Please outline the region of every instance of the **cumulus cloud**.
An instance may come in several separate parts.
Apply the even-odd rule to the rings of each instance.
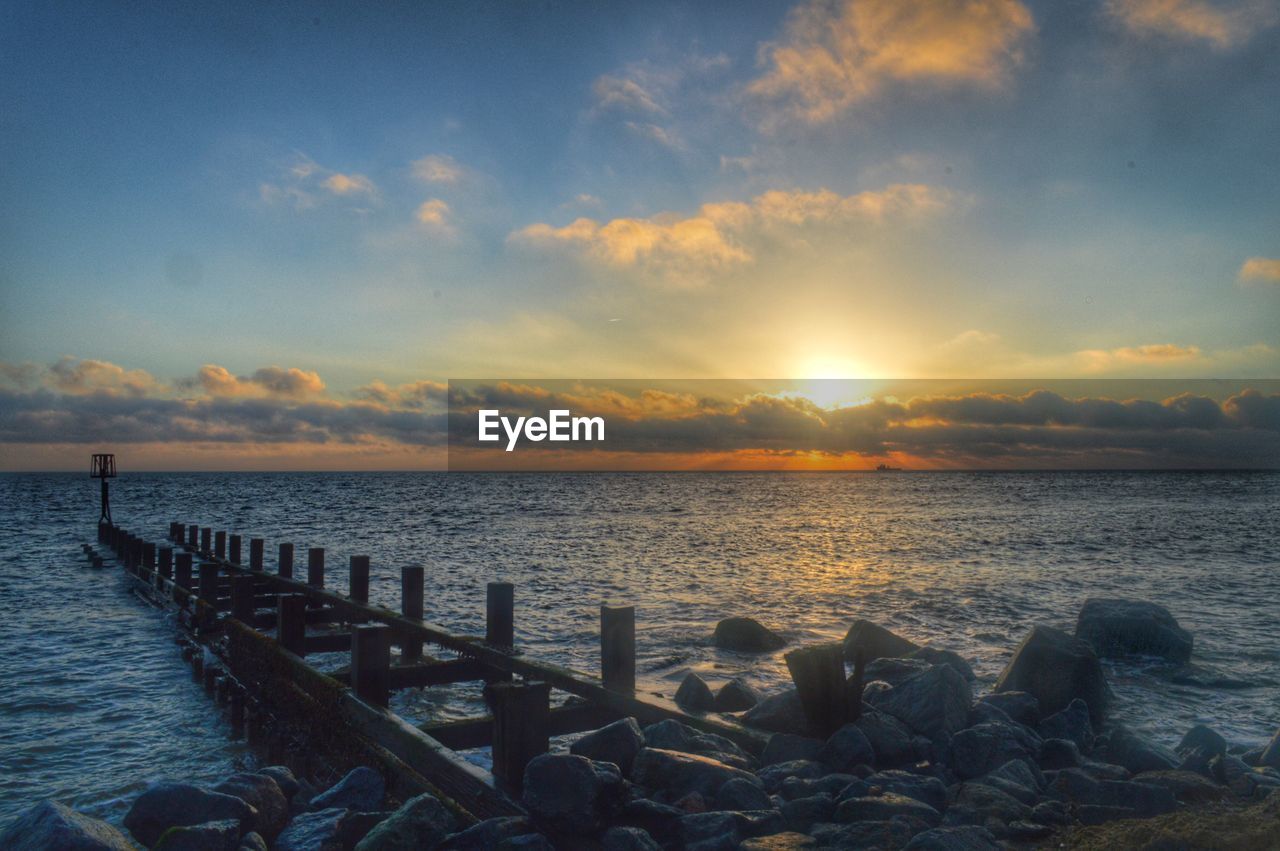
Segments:
[[[749,86],[750,93],[782,104],[785,114],[816,123],[832,120],[855,104],[875,96],[889,83],[930,84],[960,84],[994,89],[1004,85],[1021,58],[1021,44],[1034,28],[1031,13],[1019,0],[816,0],[793,11],[783,41],[766,46],[761,54],[769,70]]]
[[[264,367],[247,376],[236,376],[221,365],[207,364],[200,369],[194,379],[182,382],[182,386],[189,388],[197,387],[214,397],[253,397],[270,396],[297,399],[318,395],[324,392],[325,384],[316,372],[275,366]]]
[[[453,223],[453,213],[449,204],[440,198],[433,198],[421,203],[416,212],[415,217],[419,225],[428,232],[438,236],[451,237],[456,234],[456,229]]]
[[[1096,372],[1106,370],[1118,365],[1155,364],[1183,364],[1201,359],[1204,355],[1201,349],[1195,345],[1185,346],[1169,343],[1164,343],[1127,347],[1120,347],[1107,350],[1101,349],[1082,350],[1075,355],[1087,372]]]
[[[617,109],[659,115],[667,115],[667,110],[658,103],[654,96],[635,80],[605,75],[598,78],[592,87],[596,108],[600,110]]]
[[[62,393],[77,395],[100,393],[112,395],[141,396],[164,389],[163,385],[148,372],[138,369],[128,370],[118,365],[105,361],[65,356],[49,367],[43,376],[45,385]]]
[[[262,202],[269,205],[287,204],[299,210],[307,210],[317,207],[327,198],[359,199],[366,202],[378,200],[379,194],[377,187],[368,176],[356,172],[345,173],[324,167],[304,154],[299,154],[292,164],[285,168],[277,180],[262,183],[259,187],[259,197]]]
[[[344,174],[335,172],[327,177],[322,184],[326,189],[336,195],[364,195],[372,197],[376,194],[376,190],[371,180],[366,176],[359,174]]]
[[[567,249],[613,268],[638,268],[674,284],[697,284],[716,274],[754,260],[752,244],[757,237],[781,234],[811,225],[846,226],[855,224],[874,225],[890,219],[916,219],[938,214],[958,199],[946,189],[920,184],[895,184],[878,191],[867,191],[845,196],[823,188],[816,191],[768,191],[747,202],[725,202],[704,204],[697,213],[687,216],[667,212],[648,218],[617,218],[604,223],[584,217],[558,228],[545,223],[534,223],[510,235],[513,243],[556,249]]]
[[[452,157],[447,155],[428,155],[412,163],[412,170],[415,177],[424,182],[431,184],[440,184],[453,185],[462,181],[469,172]]]
[[[1243,263],[1239,272],[1240,281],[1280,284],[1280,259],[1260,257],[1250,257]]]
[[[403,384],[393,388],[378,379],[357,389],[354,394],[358,399],[397,409],[420,409],[432,404],[447,402],[448,390],[447,383],[425,380]]]
[[[1211,3],[1204,0],[1109,0],[1107,7],[1109,14],[1132,32],[1142,35],[1157,35],[1185,41],[1202,41],[1219,50],[1229,49],[1244,43],[1258,30],[1276,22],[1276,9],[1265,0],[1227,3]]]

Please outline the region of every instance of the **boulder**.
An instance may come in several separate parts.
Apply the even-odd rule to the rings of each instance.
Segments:
[[[679,828],[679,819],[685,814],[675,807],[645,798],[634,798],[625,804],[621,813],[614,821],[617,825],[642,828],[656,841],[664,845],[672,844],[678,838]]]
[[[977,825],[962,825],[958,826],[933,828],[918,834],[904,847],[904,851],[999,851],[1004,847],[987,828]]]
[[[611,762],[618,766],[624,776],[629,776],[635,755],[645,746],[645,740],[636,720],[628,717],[586,734],[574,742],[570,747],[570,753],[598,761]]]
[[[1043,739],[1064,739],[1073,742],[1080,751],[1087,753],[1092,747],[1095,739],[1088,706],[1081,698],[1075,698],[1063,709],[1043,719],[1040,723],[1038,730]]]
[[[1092,648],[1085,642],[1051,627],[1036,624],[1023,640],[995,684],[994,692],[1023,691],[1035,697],[1042,713],[1053,714],[1064,708],[1075,698],[1083,699],[1089,708],[1091,719],[1098,725],[1105,717],[1111,695],[1101,665]]]
[[[336,808],[349,809],[357,811],[375,811],[380,809],[385,793],[385,782],[381,774],[369,767],[361,766],[352,770],[336,784],[324,792],[312,799],[310,806],[314,810],[322,810]]]
[[[1163,787],[1171,792],[1178,801],[1190,804],[1195,804],[1220,800],[1228,791],[1221,786],[1195,772],[1179,770],[1158,770],[1139,773],[1133,777],[1134,782]]]
[[[500,843],[497,847],[500,851],[556,851],[555,846],[545,837],[537,833],[533,833],[513,837]]]
[[[1046,773],[1046,794],[1053,799],[1069,804],[1090,803],[1097,801],[1100,793],[1100,781],[1082,769],[1076,768],[1069,768]]]
[[[811,834],[820,847],[856,849],[897,849],[902,847],[914,836],[932,825],[915,818],[902,817],[881,820],[861,821],[843,824],[831,823],[821,823],[814,826]]]
[[[897,635],[887,629],[867,620],[859,619],[853,622],[846,634],[843,644],[846,659],[851,662],[856,662],[860,649],[865,663],[880,658],[893,658],[906,656],[920,647],[914,643]]]
[[[822,795],[834,798],[838,795],[849,797],[871,794],[871,787],[853,774],[828,774],[817,778],[789,777],[782,781],[780,789],[782,797],[787,801],[818,795]],[[858,791],[845,794],[845,790],[855,786]]]
[[[791,688],[777,694],[766,697],[743,715],[740,720],[747,725],[773,732],[789,733],[806,736],[812,732],[810,723],[805,713],[797,691]]]
[[[482,821],[461,832],[453,834],[437,847],[437,851],[487,851],[512,838],[534,833],[536,829],[529,819],[521,816],[492,818]]]
[[[928,670],[933,664],[923,659],[894,657],[876,659],[865,666],[863,679],[864,685],[876,682],[883,682],[895,686],[915,676]],[[854,675],[850,674],[848,681],[850,686],[855,685]]]
[[[579,755],[546,753],[534,758],[526,768],[523,780],[523,803],[536,823],[552,830],[581,835],[595,833],[603,827],[605,822],[620,811],[626,796],[626,785],[617,766],[612,763],[595,761]]]
[[[666,791],[674,800],[695,791],[707,798],[713,799],[720,788],[731,779],[740,778],[759,784],[760,780],[754,774],[706,757],[647,746],[638,753],[633,764],[632,776],[635,783],[645,789]]]
[[[197,825],[169,828],[152,847],[153,851],[238,851],[241,845],[241,832],[239,823],[234,820],[220,820]]]
[[[1116,723],[1111,726],[1106,735],[1104,747],[1100,756],[1110,762],[1123,767],[1131,773],[1173,769],[1178,767],[1180,761],[1173,752],[1130,730],[1122,724]]]
[[[891,769],[878,772],[865,778],[862,783],[867,787],[877,788],[882,792],[888,792],[913,798],[926,804],[941,812],[947,807],[947,788],[939,778],[932,776]],[[848,794],[856,789],[851,788],[840,794],[840,799],[865,796],[866,793]]]
[[[919,756],[909,728],[895,717],[869,706],[864,708],[862,714],[855,723],[868,739],[876,756],[875,764],[884,767],[891,767],[914,761]]]
[[[1100,799],[1095,803],[1128,808],[1136,812],[1140,817],[1145,818],[1173,811],[1178,805],[1173,791],[1165,785],[1128,781],[1105,780],[1100,782]]]
[[[407,801],[390,816],[374,826],[355,847],[355,851],[413,851],[425,847],[430,848],[441,842],[458,827],[455,817],[436,797],[427,792]]]
[[[1258,759],[1258,766],[1280,769],[1280,730],[1278,730],[1261,754]]]
[[[974,680],[975,675],[971,666],[963,657],[953,651],[934,647],[926,644],[907,655],[907,659],[921,660],[934,665],[944,664],[950,666],[967,679]]]
[[[712,708],[718,712],[737,712],[750,709],[760,702],[760,694],[746,682],[736,677],[726,682],[716,694]]]
[[[1037,757],[1041,743],[1040,738],[1026,728],[1016,724],[999,722],[986,722],[958,731],[951,740],[951,767],[962,779],[970,779],[989,773],[1011,760],[1033,760]]]
[[[850,723],[844,725],[828,738],[818,756],[818,760],[835,772],[847,772],[859,765],[872,765],[875,761],[875,753],[871,744],[867,737],[857,725]]]
[[[1012,725],[1016,723],[1008,714],[993,704],[979,700],[971,706],[968,726],[973,726],[986,722],[998,722]]]
[[[872,705],[878,710],[893,716],[904,723],[913,731],[927,737],[937,745],[947,744],[953,734],[966,726],[973,694],[967,680],[949,666],[933,666],[928,670],[911,678],[890,690],[875,695]]]
[[[674,697],[676,704],[687,711],[707,711],[713,708],[715,701],[715,697],[710,688],[704,680],[694,672],[689,672],[684,678],[677,690]]]
[[[1043,740],[1038,758],[1041,768],[1047,770],[1079,767],[1082,761],[1078,746],[1072,740],[1053,738],[1048,738]]]
[[[239,797],[220,793],[185,783],[159,782],[152,784],[136,799],[123,819],[123,824],[138,842],[148,847],[154,844],[166,830],[173,827],[194,825],[229,819],[237,821],[246,833],[257,813],[254,808]]]
[[[288,767],[281,765],[260,768],[256,773],[271,777],[280,789],[286,800],[291,800],[297,794],[301,787],[299,781]]]
[[[303,813],[293,818],[277,838],[273,846],[274,851],[344,851],[344,824],[350,817],[350,811],[340,807],[336,807]]]
[[[1190,633],[1180,627],[1169,611],[1162,606],[1150,602],[1124,599],[1091,598],[1086,600],[1079,614],[1076,627],[1076,636],[1090,644],[1099,656],[1107,657],[1134,654],[1158,656],[1177,663],[1186,663],[1192,655],[1193,639]]]
[[[786,640],[751,617],[730,617],[717,622],[713,637],[713,643],[719,648],[743,652],[765,652],[779,649],[786,644]]]
[[[249,829],[260,834],[269,842],[277,836],[289,820],[289,801],[274,778],[262,773],[237,773],[213,787],[213,791],[237,797],[254,807],[258,811],[250,821]]]
[[[1053,799],[1047,799],[1039,802],[1032,809],[1030,819],[1034,822],[1049,825],[1066,825],[1071,823],[1071,814],[1066,804],[1061,801]]]
[[[840,823],[889,820],[900,816],[919,820],[931,825],[936,825],[941,819],[941,814],[934,808],[914,798],[889,792],[878,796],[856,797],[843,800],[836,806],[835,821]]]
[[[759,783],[754,783],[742,778],[733,778],[722,785],[716,794],[711,809],[725,811],[767,810],[775,808],[774,803]]]
[[[1227,744],[1224,738],[1207,726],[1198,724],[1189,729],[1175,749],[1176,753],[1185,759],[1191,756],[1202,757],[1206,763],[1213,758],[1226,753]]]
[[[782,805],[781,810],[784,823],[788,830],[807,834],[814,824],[829,821],[833,818],[836,804],[830,795],[818,794],[787,801]]]
[[[970,781],[953,786],[949,791],[950,807],[972,811],[987,816],[993,816],[1005,822],[1027,819],[1030,815],[1031,808],[1008,793],[991,785],[977,781]]]
[[[240,843],[236,851],[270,851],[269,847],[265,839],[261,835],[254,832],[249,832],[240,838]]]
[[[604,833],[601,839],[601,851],[661,851],[661,847],[643,828],[619,826],[611,828]]]
[[[1016,691],[1007,691],[988,694],[981,698],[979,702],[991,705],[1003,711],[1011,720],[1029,727],[1035,728],[1041,720],[1041,711],[1039,703],[1035,696],[1026,692]]]
[[[779,791],[788,780],[794,778],[809,780],[821,777],[827,773],[825,766],[820,762],[808,760],[794,760],[789,762],[779,763],[762,768],[755,776],[760,780],[766,790],[771,793]]]
[[[45,851],[49,849],[66,849],[70,851],[133,851],[134,846],[119,830],[104,821],[82,814],[57,802],[46,800],[30,807],[17,816],[0,834],[0,847],[10,851]]]
[[[686,815],[680,819],[680,835],[686,849],[736,848],[743,839],[780,832],[783,828],[781,816],[776,810],[745,812],[711,812]]]
[[[823,740],[786,733],[774,733],[769,739],[759,761],[765,766],[799,759],[816,760],[824,746]]]
[[[765,836],[745,839],[738,846],[738,851],[802,851],[802,849],[814,849],[820,847],[815,839],[801,832],[789,831]]]

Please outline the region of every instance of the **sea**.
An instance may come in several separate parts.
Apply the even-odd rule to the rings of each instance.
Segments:
[[[293,542],[304,565],[306,547],[325,547],[329,586],[343,591],[349,555],[369,555],[372,601],[398,607],[400,566],[425,565],[427,619],[462,634],[483,634],[485,583],[500,580],[515,583],[517,645],[533,657],[597,673],[599,606],[603,602],[636,606],[639,688],[670,696],[691,669],[715,686],[740,676],[766,694],[788,686],[782,652],[747,655],[716,649],[709,639],[719,618],[747,614],[783,634],[792,646],[841,638],[854,618],[868,618],[913,640],[958,651],[977,671],[976,693],[988,690],[1027,631],[1039,622],[1071,631],[1085,598],[1101,596],[1150,600],[1166,606],[1196,639],[1191,668],[1174,670],[1154,659],[1106,663],[1117,698],[1114,717],[1170,746],[1194,723],[1207,723],[1234,744],[1261,745],[1280,727],[1280,472],[922,472],[877,473],[219,473],[123,474],[110,484],[114,521],[159,542],[173,520],[265,538],[269,570],[279,541]],[[33,802],[49,797],[117,823],[140,788],[160,777],[207,784],[255,762],[180,659],[172,617],[136,596],[120,570],[88,568],[79,545],[95,541],[99,483],[81,474],[0,475],[0,826]],[[392,707],[417,721],[458,718],[481,711],[477,687],[465,684],[397,693]]]

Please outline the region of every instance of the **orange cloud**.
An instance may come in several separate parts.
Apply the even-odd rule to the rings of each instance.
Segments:
[[[1142,345],[1134,347],[1121,347],[1108,350],[1097,349],[1085,350],[1076,353],[1077,359],[1081,361],[1085,370],[1091,372],[1102,371],[1118,365],[1183,363],[1200,359],[1204,354],[1198,346],[1181,346],[1171,343]]]
[[[143,369],[128,370],[110,362],[66,356],[49,367],[44,377],[45,383],[51,388],[63,393],[76,395],[100,393],[140,396],[164,390],[165,386]]]
[[[246,377],[236,376],[224,367],[208,363],[199,370],[193,383],[213,397],[255,397],[270,396],[292,398],[302,398],[319,395],[325,390],[325,384],[316,372],[272,366],[256,370],[252,375]]]
[[[784,42],[768,46],[763,55],[770,66],[768,72],[749,86],[750,93],[782,103],[785,113],[816,124],[831,120],[855,104],[878,94],[890,82],[973,85],[988,88],[1000,88],[1021,59],[1020,44],[1033,29],[1032,13],[1018,0],[846,0],[840,3],[814,2],[793,11]]]
[[[1241,281],[1256,282],[1280,283],[1280,259],[1260,257],[1253,257],[1247,259],[1242,265],[1238,275]]]
[[[1153,34],[1185,40],[1207,41],[1214,49],[1225,50],[1246,42],[1257,30],[1275,23],[1275,10],[1264,2],[1238,2],[1227,7],[1197,0],[1110,0],[1107,6],[1108,12],[1130,30],[1141,35]]]

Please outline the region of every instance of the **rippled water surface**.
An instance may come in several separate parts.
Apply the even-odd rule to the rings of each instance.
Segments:
[[[530,655],[596,672],[600,601],[636,605],[641,686],[669,695],[689,668],[715,683],[741,673],[768,691],[787,681],[781,653],[752,658],[716,650],[707,641],[716,619],[734,614],[753,615],[797,643],[839,638],[854,617],[870,617],[917,641],[953,648],[972,660],[983,687],[991,683],[1028,627],[1039,621],[1069,629],[1088,595],[1130,596],[1162,602],[1195,636],[1199,680],[1230,678],[1240,689],[1176,684],[1156,665],[1110,665],[1120,717],[1170,743],[1195,721],[1206,721],[1236,742],[1260,743],[1280,724],[1280,473],[884,473],[880,474],[164,474],[123,476],[112,485],[116,522],[159,540],[174,519],[267,538],[268,566],[279,541],[326,548],[331,585],[343,590],[348,556],[372,556],[371,597],[398,606],[400,565],[426,564],[428,619],[463,633],[483,632],[484,583],[500,578],[516,583],[518,642]],[[73,475],[0,476],[0,821],[37,797],[52,797],[118,820],[129,794],[157,775],[216,780],[252,757],[236,744],[178,657],[165,616],[134,598],[118,572],[86,569],[78,548],[95,533],[97,482]],[[402,693],[395,706],[410,716],[454,715],[477,708],[472,688]]]

